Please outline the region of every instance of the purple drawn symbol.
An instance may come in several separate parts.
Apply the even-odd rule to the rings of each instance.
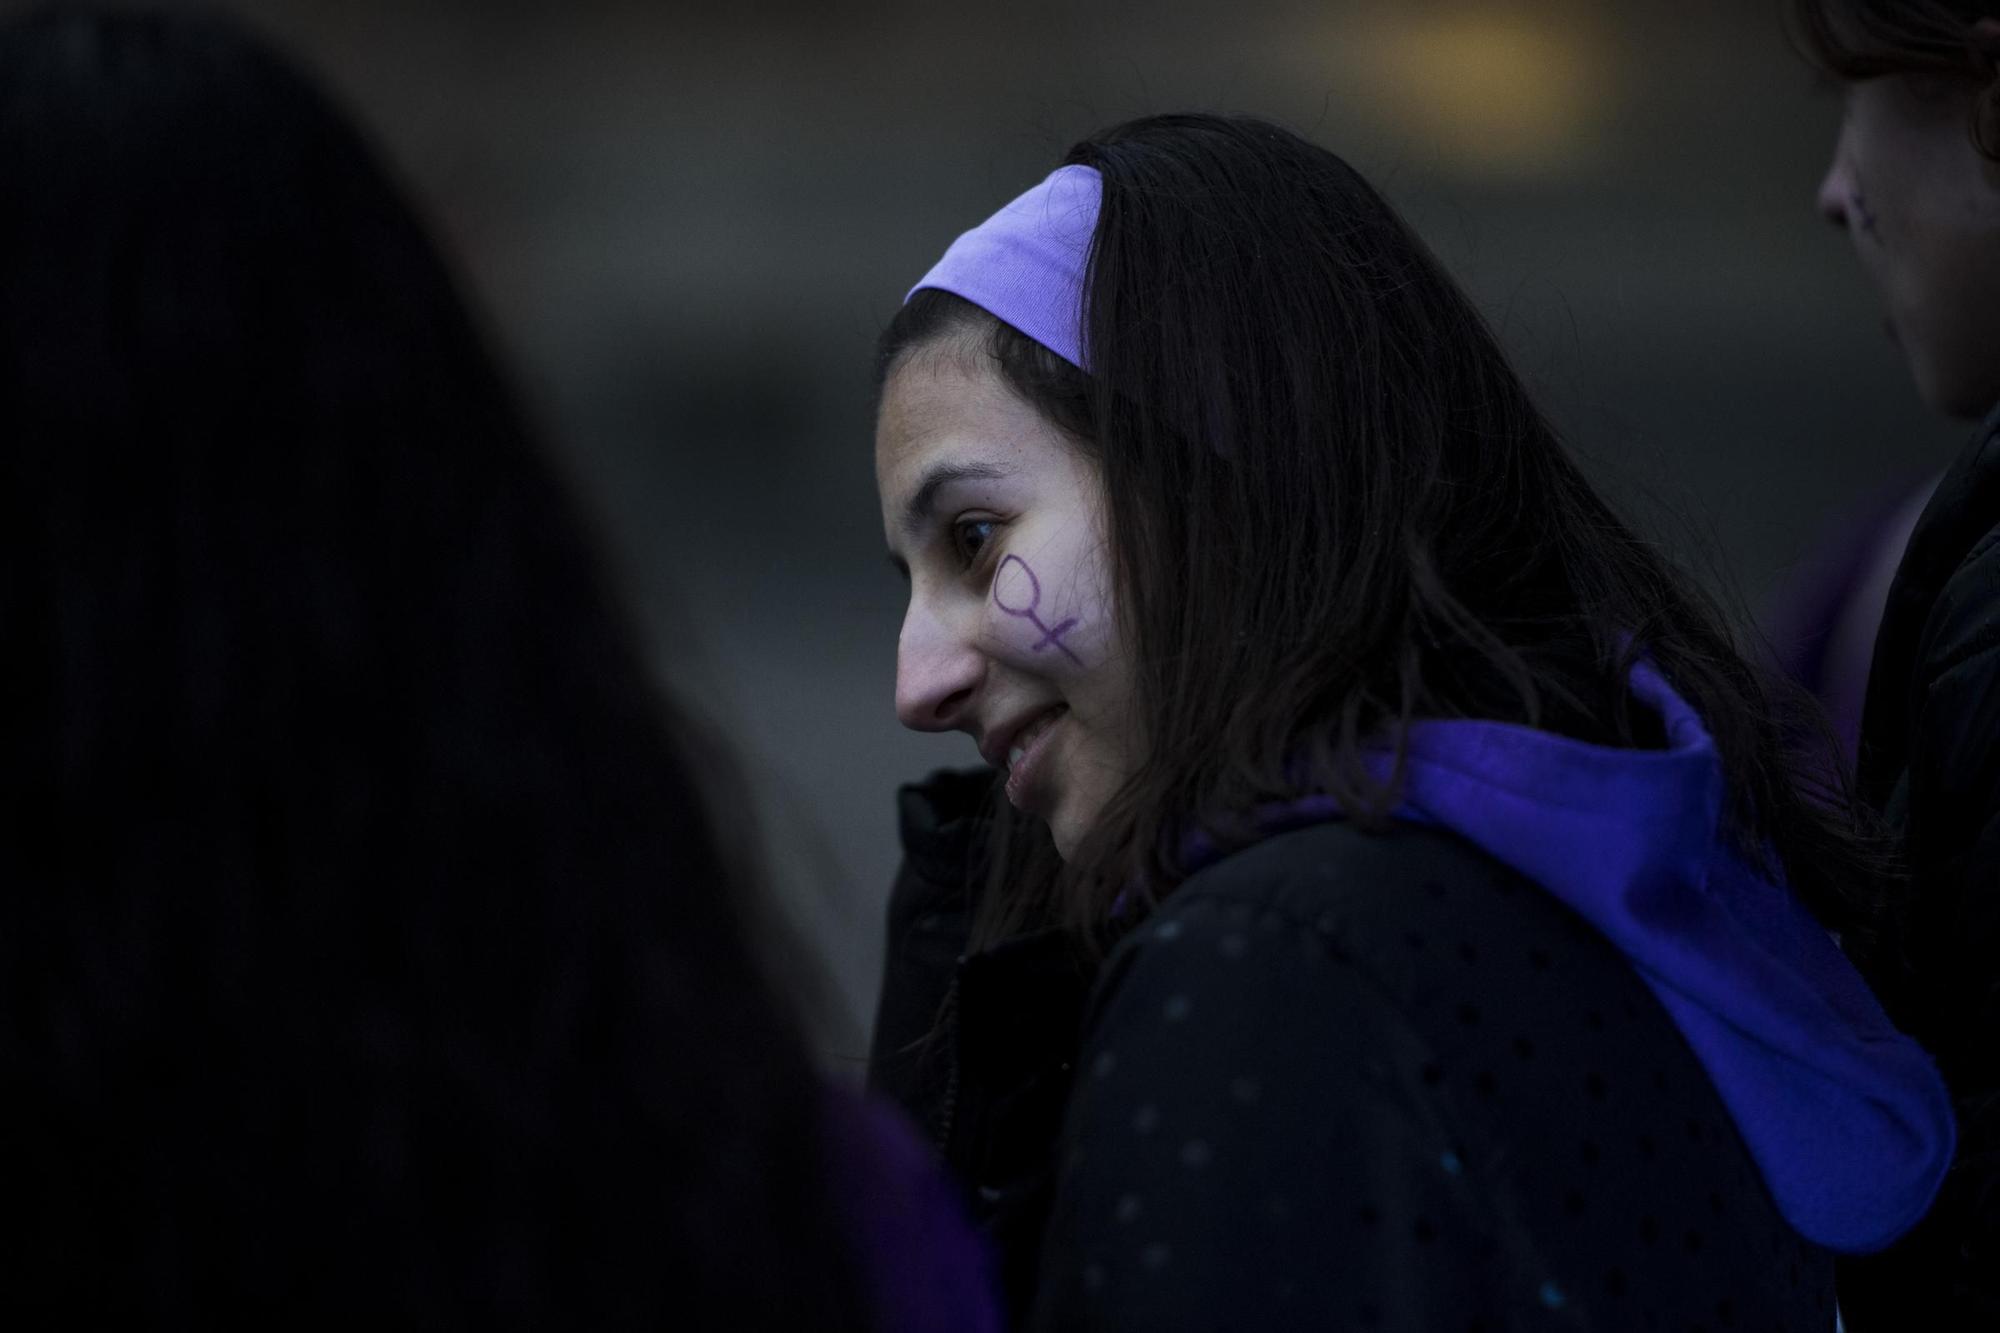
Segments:
[[[1043,634],[1043,638],[1032,645],[1031,651],[1038,652],[1052,645],[1078,665],[1083,665],[1080,658],[1061,639],[1079,623],[1077,617],[1070,617],[1052,628],[1045,624],[1038,614],[1041,591],[1038,579],[1029,565],[1017,555],[1007,555],[996,572],[993,597],[996,604],[1006,614],[1030,620]],[[1010,606],[1000,595],[1006,569],[1009,563],[1018,565],[1028,581],[1032,596],[1025,607]]]

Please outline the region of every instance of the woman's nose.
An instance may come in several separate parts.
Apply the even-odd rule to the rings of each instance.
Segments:
[[[935,732],[964,727],[966,710],[983,676],[986,661],[966,636],[958,635],[938,619],[914,607],[906,617],[899,640],[896,687],[896,711],[901,724],[913,730]]]

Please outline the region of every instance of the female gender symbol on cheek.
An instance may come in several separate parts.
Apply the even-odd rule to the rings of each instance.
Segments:
[[[1061,639],[1079,623],[1077,617],[1070,617],[1052,628],[1043,622],[1039,614],[1041,591],[1038,579],[1029,565],[1018,555],[1008,555],[1003,559],[995,576],[993,600],[1005,614],[1029,620],[1043,634],[1043,638],[1032,645],[1031,651],[1038,652],[1052,645],[1080,667],[1082,660]],[[1017,565],[1027,580],[1031,596],[1026,606],[1010,605],[1003,597],[1001,591],[1009,564]]]

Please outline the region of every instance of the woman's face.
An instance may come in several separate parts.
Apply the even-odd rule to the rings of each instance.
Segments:
[[[903,725],[922,731],[960,730],[973,738],[986,761],[1007,772],[1006,793],[1012,804],[1047,821],[1059,852],[1068,857],[1136,765],[1136,729],[1131,719],[1130,668],[1114,608],[1102,489],[1096,468],[1073,442],[1012,392],[981,353],[955,345],[918,351],[904,360],[885,384],[877,426],[876,473],[891,560],[908,575],[910,597],[898,645],[896,707]]]
[[[1865,271],[1881,293],[1888,330],[1905,354],[1921,394],[1931,406],[1954,416],[1979,416],[2000,400],[2000,165],[1981,156],[1968,133],[1975,85],[1969,81],[1892,74],[1847,85],[1844,119],[1831,164],[1818,192],[1820,210],[1849,233]]]

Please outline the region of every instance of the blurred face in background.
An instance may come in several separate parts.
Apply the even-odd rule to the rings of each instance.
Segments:
[[[1114,608],[1103,496],[1097,468],[1068,437],[1013,393],[976,349],[920,348],[901,363],[884,385],[877,429],[876,471],[891,558],[909,577],[910,597],[899,640],[896,704],[903,725],[919,731],[961,730],[973,738],[987,762],[1007,772],[1006,795],[1016,807],[1046,820],[1059,853],[1068,858],[1137,762],[1129,664]]]
[[[1969,132],[1979,85],[1970,79],[1931,75],[1894,74],[1847,83],[1844,119],[1818,198],[1821,213],[1849,234],[1863,268],[1881,296],[1888,331],[1903,351],[1923,399],[1935,409],[1959,417],[1980,417],[2000,401],[2000,164],[1982,155]]]

